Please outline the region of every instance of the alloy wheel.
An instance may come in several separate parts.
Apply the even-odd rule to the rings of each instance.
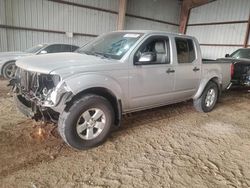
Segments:
[[[101,109],[95,108],[94,108],[86,110],[84,113],[82,113],[77,122],[76,130],[78,135],[81,138],[85,140],[91,140],[97,137],[103,130],[105,126],[106,120],[106,118],[104,113]]]

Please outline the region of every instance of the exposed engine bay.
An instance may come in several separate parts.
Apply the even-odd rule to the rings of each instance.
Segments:
[[[60,77],[56,75],[44,74],[33,72],[27,71],[19,68],[16,73],[16,77],[10,81],[10,85],[13,86],[13,90],[15,94],[16,102],[22,104],[17,104],[18,108],[22,108],[21,110],[28,116],[36,120],[40,120],[47,121],[57,122],[59,115],[58,103],[62,96],[69,97],[71,93],[67,92],[67,88],[63,86],[63,84],[60,85]]]
[[[38,102],[42,103],[47,99],[48,95],[57,84],[59,83],[60,79],[59,77],[53,75],[49,75],[36,73],[29,72],[21,69],[18,69],[16,80],[17,81],[16,88],[16,93],[20,93],[30,100],[34,100]]]

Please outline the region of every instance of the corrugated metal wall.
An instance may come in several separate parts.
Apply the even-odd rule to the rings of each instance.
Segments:
[[[105,32],[111,31],[116,29],[116,23],[117,15],[111,13],[95,10],[53,2],[46,0],[1,0],[2,4],[5,2],[5,6],[0,7],[5,7],[6,13],[6,19],[5,24],[8,25],[29,28],[44,29],[48,30],[70,32],[94,34],[98,35]],[[39,43],[50,42],[50,43],[55,42],[76,44],[81,46],[94,37],[78,36],[74,36],[73,38],[69,38],[64,34],[45,32],[30,31],[14,29],[7,29],[8,48],[7,48],[1,44],[1,51],[22,50]],[[98,7],[104,7],[115,10],[118,9],[118,5],[117,0],[101,0],[89,1],[79,0],[73,2],[80,3],[84,3],[88,5],[92,5]]]
[[[7,48],[8,50],[7,41],[6,29],[2,28],[0,28],[0,51],[6,51]],[[0,24],[5,24],[5,0],[0,0]]]
[[[23,29],[6,29],[0,28],[1,33],[0,34],[0,51],[4,51],[23,50],[39,43],[52,42],[68,43],[80,45],[81,46],[94,37],[80,35],[76,35],[72,38],[68,38],[64,33],[57,33],[41,31],[25,30],[25,28],[43,29],[53,31],[70,32],[90,34],[98,35],[109,31],[116,30],[117,22],[117,14],[119,6],[119,0],[64,0],[64,2],[77,3],[75,4],[91,6],[103,9],[111,10],[111,12],[107,12],[100,10],[95,10],[68,4],[55,2],[48,0],[0,0],[0,25],[4,25],[18,27],[23,27]],[[180,7],[178,0],[129,0],[128,5],[127,12],[133,14],[147,17],[162,21],[171,22],[178,24]],[[155,21],[150,21],[133,17],[127,16],[127,20],[126,29],[155,29],[175,32],[178,30],[178,26],[162,23]]]
[[[244,45],[244,39],[247,27],[247,23],[242,23],[210,25],[200,25],[190,26],[189,24],[209,23],[214,22],[244,21],[247,21],[249,16],[250,10],[250,0],[218,0],[199,7],[197,7],[191,10],[186,34],[195,36],[201,44],[207,44],[207,46],[201,45],[203,57],[206,58],[217,59],[215,58],[223,57],[227,53],[231,53],[241,47],[233,45]],[[208,44],[217,44],[221,45],[225,44],[230,46],[218,46],[214,45],[208,46]]]
[[[170,25],[168,24],[160,23],[152,21],[145,20],[143,19],[130,17],[126,17],[126,21],[125,28],[128,29],[133,29],[150,30],[158,30],[170,32],[178,32],[178,26]]]
[[[96,7],[110,10],[117,11],[118,11],[119,1],[120,0],[64,0],[66,1],[80,4]]]
[[[156,20],[174,23],[179,24],[180,7],[181,3],[177,0],[128,0],[127,11],[128,14],[130,14],[147,18],[152,18]],[[164,23],[157,22],[145,19],[138,18],[130,16],[126,16],[126,29],[148,29],[161,30],[171,32],[177,32],[179,27],[175,25],[171,25]]]

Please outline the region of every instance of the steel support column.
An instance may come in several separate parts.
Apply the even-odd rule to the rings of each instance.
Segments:
[[[179,28],[179,32],[185,34],[188,21],[189,17],[189,14],[191,9],[196,7],[199,6],[206,4],[212,1],[215,1],[213,0],[183,0],[181,8],[181,12]]]
[[[248,42],[250,34],[250,15],[249,15],[247,28],[245,36],[244,44],[244,48],[247,48],[248,46]]]
[[[127,4],[127,0],[120,0],[119,3],[119,9],[117,23],[117,29],[119,30],[123,30],[124,28],[125,22],[126,10]]]

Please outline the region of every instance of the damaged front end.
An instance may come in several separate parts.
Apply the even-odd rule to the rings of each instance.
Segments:
[[[60,114],[63,110],[65,108],[66,102],[70,100],[72,96],[71,90],[67,87],[66,83],[61,80],[60,76],[57,75],[45,74],[34,72],[27,71],[22,69],[18,68],[15,78],[10,81],[10,85],[13,86],[13,91],[15,94],[14,98],[17,106],[20,111],[27,116],[33,119],[51,122],[57,122]]]

